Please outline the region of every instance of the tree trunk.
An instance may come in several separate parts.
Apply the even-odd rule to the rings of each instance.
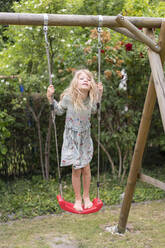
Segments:
[[[47,179],[46,178],[44,167],[43,158],[42,143],[42,139],[41,134],[40,124],[39,119],[36,124],[37,125],[38,133],[39,144],[40,152],[40,159],[41,167],[42,171],[43,179]]]
[[[50,151],[50,145],[51,135],[52,121],[52,117],[50,112],[49,119],[48,131],[47,133],[45,145],[45,172],[46,176],[45,174],[47,181],[49,178],[49,170],[50,164],[49,166]]]
[[[104,151],[107,156],[111,166],[112,171],[112,175],[115,176],[115,168],[114,163],[112,159],[112,158],[109,153],[106,149],[104,145],[100,142],[100,146],[103,151]],[[96,138],[97,142],[98,142],[98,141]]]
[[[36,123],[38,134],[39,145],[40,153],[40,163],[42,171],[43,179],[47,178],[45,177],[45,173],[43,159],[42,143],[41,131],[40,126],[40,122],[39,120],[41,115],[42,109],[40,112],[38,116],[37,117],[32,107],[30,105],[28,106],[29,108],[32,113],[34,119]]]
[[[125,162],[127,158],[128,153],[128,149],[125,153],[123,160],[123,171],[121,179],[121,182],[122,184],[125,177],[127,168],[125,165]]]
[[[115,141],[118,152],[119,162],[118,179],[119,178],[121,177],[122,169],[122,156],[120,147],[117,141],[116,143]]]

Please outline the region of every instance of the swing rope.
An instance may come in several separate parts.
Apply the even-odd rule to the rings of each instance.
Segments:
[[[98,161],[97,178],[97,197],[99,200],[99,195],[100,179],[100,133],[101,127],[100,123],[101,119],[101,100],[98,94],[98,101],[97,105],[98,113]],[[99,16],[99,22],[97,31],[98,33],[98,83],[100,82],[101,78],[101,50],[102,46],[101,39],[101,34],[102,28],[101,28],[103,20],[102,16],[100,14]]]
[[[62,198],[63,193],[62,190],[62,183],[60,167],[59,157],[58,144],[57,135],[57,131],[55,119],[56,117],[53,104],[51,104],[51,112],[52,118],[54,129],[55,144],[56,148],[57,163],[58,167],[59,183],[60,194]],[[47,58],[48,65],[49,79],[49,85],[52,85],[52,77],[50,61],[49,45],[48,38],[48,15],[46,14],[44,14],[44,24],[43,29],[45,37],[45,43]]]

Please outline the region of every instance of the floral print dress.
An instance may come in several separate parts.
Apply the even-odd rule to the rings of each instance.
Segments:
[[[70,95],[65,95],[60,102],[54,101],[54,110],[57,115],[61,115],[66,112],[65,128],[63,136],[63,142],[61,156],[61,166],[66,166],[73,165],[73,169],[79,169],[84,167],[89,164],[93,156],[93,143],[91,137],[90,122],[91,114],[96,113],[97,109],[96,103],[91,107],[89,103],[89,97],[84,101],[85,109],[79,111],[75,111]]]

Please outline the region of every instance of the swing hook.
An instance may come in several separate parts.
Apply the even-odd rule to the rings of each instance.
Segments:
[[[98,27],[97,32],[98,30],[98,49],[101,49],[102,45],[101,40],[101,34],[102,28],[101,27],[103,22],[103,18],[100,14],[99,16],[98,19],[99,17]]]
[[[44,24],[43,29],[45,37],[45,44],[47,57],[48,63],[49,80],[49,84],[52,85],[52,78],[51,69],[50,60],[49,49],[48,34],[47,35],[48,29],[48,15],[46,14],[44,14]]]

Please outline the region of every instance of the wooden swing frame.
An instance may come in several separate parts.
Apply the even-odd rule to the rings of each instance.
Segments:
[[[117,228],[118,232],[123,233],[125,232],[126,226],[136,184],[137,178],[143,181],[165,190],[165,183],[143,174],[140,172],[144,150],[146,143],[150,127],[152,115],[157,97],[164,130],[165,130],[165,79],[163,69],[163,65],[165,58],[165,18],[139,17],[124,17],[119,15],[117,16],[102,16],[102,27],[108,27],[131,38],[142,42],[148,46],[148,55],[151,68],[151,74],[141,120],[138,133],[131,164],[126,187],[123,201],[119,218],[119,222]],[[48,14],[49,18],[48,26],[83,26],[81,27],[89,26],[98,27],[98,16],[85,15],[66,15]],[[31,25],[37,26],[44,25],[44,14],[16,13],[8,13],[0,12],[0,24],[5,25]],[[157,44],[154,39],[154,34],[152,30],[154,28],[160,28],[159,43]],[[137,28],[143,28],[143,32]]]

